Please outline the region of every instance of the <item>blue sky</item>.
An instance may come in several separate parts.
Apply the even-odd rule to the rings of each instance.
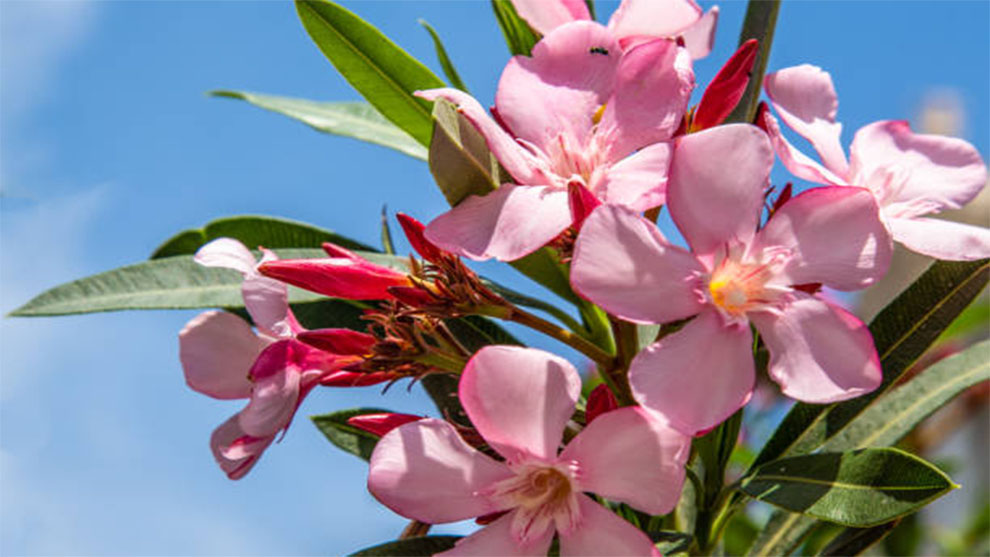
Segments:
[[[5,314],[47,287],[146,258],[171,233],[223,216],[262,213],[303,220],[376,244],[382,203],[427,220],[446,208],[423,163],[382,148],[315,133],[304,126],[234,101],[205,97],[208,89],[229,88],[328,100],[358,99],[305,35],[290,4],[276,2],[0,2],[0,308]],[[302,419],[243,481],[229,482],[216,468],[207,446],[210,431],[241,406],[205,398],[185,388],[177,356],[177,332],[196,312],[133,312],[61,318],[2,320],[0,334],[0,554],[336,554],[393,538],[406,522],[376,504],[364,489],[365,465],[335,450]],[[808,62],[825,67],[836,81],[846,144],[858,127],[878,119],[915,119],[923,100],[940,88],[955,91],[967,114],[964,135],[986,156],[990,147],[990,61],[986,47],[990,6],[987,2],[784,2],[769,68]],[[366,2],[343,2],[439,73],[430,41],[415,19],[424,18],[437,28],[469,88],[487,104],[508,55],[486,1]],[[382,400],[376,389],[316,391],[302,406],[303,415],[363,405],[385,406],[408,412],[430,412],[423,395],[396,387]],[[734,48],[745,4],[724,3],[715,53],[695,66],[701,84],[706,83]],[[512,276],[486,266],[486,273]],[[599,17],[615,4],[602,4]]]

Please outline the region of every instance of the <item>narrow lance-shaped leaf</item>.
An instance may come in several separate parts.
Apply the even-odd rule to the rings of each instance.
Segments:
[[[819,555],[824,556],[847,557],[861,554],[887,536],[900,521],[895,520],[876,526],[865,528],[857,528],[849,527],[842,531],[823,548]]]
[[[775,460],[758,467],[741,480],[740,489],[752,497],[798,513],[849,526],[869,527],[893,520],[918,509],[957,486],[941,471],[922,459],[898,449],[880,448],[856,450],[842,453],[819,453]]]
[[[392,557],[396,556],[417,557],[428,557],[452,548],[461,536],[424,536],[389,542],[363,549],[351,554],[351,557]]]
[[[426,160],[427,154],[425,147],[408,134],[385,118],[369,104],[365,102],[325,102],[296,98],[227,90],[210,91],[213,96],[243,100],[255,106],[296,119],[316,130],[321,132],[360,140],[390,148],[417,159]]]
[[[300,19],[312,39],[348,82],[384,116],[423,145],[429,145],[431,130],[430,103],[413,95],[414,91],[441,87],[445,84],[425,66],[393,43],[377,29],[353,13],[332,2],[325,0],[299,0],[296,5]]]
[[[533,47],[541,36],[529,26],[527,22],[519,16],[510,0],[491,0],[492,8],[507,44],[511,55],[530,55]]]
[[[461,79],[436,31],[429,23],[424,20],[420,19],[419,24],[425,28],[430,35],[435,47],[437,57],[442,69],[450,84],[454,87],[465,92],[469,91]]]
[[[382,246],[382,251],[389,255],[395,255],[394,242],[392,236],[388,218],[387,207],[383,205],[381,215],[381,220],[380,239]]]

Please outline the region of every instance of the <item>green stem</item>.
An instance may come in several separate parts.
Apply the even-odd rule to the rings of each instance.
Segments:
[[[735,122],[752,123],[755,117],[764,75],[766,70],[768,60],[781,0],[750,0],[747,9],[739,41],[740,45],[750,39],[757,39],[759,43],[759,50],[746,91],[735,109],[725,122]]]
[[[613,366],[614,358],[589,341],[581,336],[541,318],[518,307],[509,307],[507,312],[491,312],[490,316],[515,322],[541,332],[570,346],[582,353],[602,367],[607,368]]]

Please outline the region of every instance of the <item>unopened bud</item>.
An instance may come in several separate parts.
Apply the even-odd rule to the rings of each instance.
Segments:
[[[407,414],[386,412],[380,413],[359,415],[348,418],[347,423],[352,426],[377,436],[381,437],[396,427],[422,419],[421,416]]]

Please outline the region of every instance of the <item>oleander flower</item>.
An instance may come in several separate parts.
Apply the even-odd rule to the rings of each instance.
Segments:
[[[381,503],[404,516],[428,523],[443,523],[500,513],[504,514],[442,555],[546,555],[556,532],[560,539],[560,555],[659,555],[648,536],[588,496],[587,491],[656,515],[670,512],[680,496],[690,439],[638,407],[624,407],[600,414],[560,451],[564,429],[573,414],[582,384],[576,370],[568,361],[537,349],[505,346],[488,346],[479,351],[465,367],[459,386],[459,398],[469,418],[485,442],[505,460],[496,460],[468,445],[449,422],[426,418],[393,428],[379,441],[370,460],[368,488]]]

